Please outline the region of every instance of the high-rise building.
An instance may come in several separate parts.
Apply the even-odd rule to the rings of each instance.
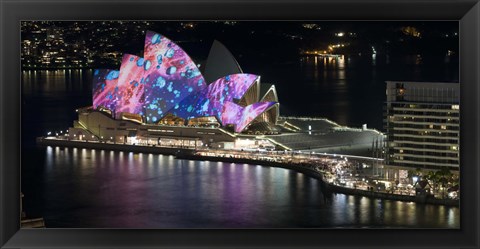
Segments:
[[[440,170],[445,168],[458,172],[459,166],[459,129],[460,123],[459,112],[459,83],[413,82],[386,81],[386,92],[387,98],[386,102],[385,121],[388,139],[386,158],[386,169],[385,173],[388,178],[405,178],[408,170]]]

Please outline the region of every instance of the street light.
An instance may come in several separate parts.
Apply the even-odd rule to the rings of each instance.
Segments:
[[[418,177],[417,176],[413,176],[412,179],[414,184],[418,181]]]

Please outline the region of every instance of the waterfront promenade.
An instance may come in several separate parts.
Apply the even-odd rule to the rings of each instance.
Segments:
[[[351,195],[357,195],[376,198],[412,202],[458,206],[460,200],[436,198],[432,196],[417,196],[413,186],[395,186],[395,183],[379,178],[374,167],[378,167],[383,164],[383,159],[354,156],[309,152],[288,151],[246,150],[216,150],[204,148],[176,147],[109,143],[103,142],[70,140],[53,138],[37,138],[37,144],[41,146],[52,146],[125,151],[137,153],[148,153],[173,155],[180,159],[227,162],[252,164],[291,169],[321,180],[324,186],[325,194],[340,193]]]
[[[238,154],[227,151],[215,150],[206,150],[202,151],[196,151],[196,153],[182,156],[181,159],[215,161],[254,164],[292,169],[323,181],[325,188],[325,194],[339,193],[351,195],[356,195],[382,199],[453,206],[459,206],[459,200],[436,198],[432,196],[420,195],[416,195],[416,190],[411,186],[407,186],[400,188],[392,186],[395,183],[391,182],[391,187],[386,187],[390,181],[380,179],[372,174],[373,170],[371,167],[366,167],[365,162],[376,160],[382,163],[382,160],[370,158],[344,155],[285,152],[280,152],[276,151],[270,152],[260,152],[254,153],[242,151]],[[367,168],[357,170],[363,167]]]

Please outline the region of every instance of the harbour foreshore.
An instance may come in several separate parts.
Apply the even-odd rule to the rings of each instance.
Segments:
[[[196,160],[207,161],[221,162],[240,163],[251,164],[274,167],[284,168],[296,171],[317,179],[321,181],[325,188],[324,194],[338,193],[350,195],[363,196],[373,198],[391,200],[409,202],[413,202],[425,204],[445,205],[450,206],[459,206],[459,200],[441,199],[429,198],[421,196],[402,195],[383,192],[363,190],[361,189],[356,189],[340,186],[333,183],[329,183],[325,180],[323,172],[320,171],[306,165],[298,164],[289,164],[277,162],[252,159],[240,158],[219,157],[205,156],[190,154],[185,154],[177,156],[178,159]]]
[[[148,153],[170,155],[174,155],[188,153],[192,153],[196,150],[193,148],[166,147],[155,146],[138,145],[118,143],[114,143],[96,142],[88,141],[88,142],[76,140],[52,139],[46,139],[40,136],[37,140],[37,145],[44,146],[59,146],[76,148],[97,149],[131,152],[136,153]]]
[[[279,162],[273,161],[248,158],[222,157],[201,155],[195,154],[196,150],[192,148],[166,147],[126,144],[77,141],[57,139],[46,139],[40,136],[37,140],[37,145],[44,146],[57,146],[92,149],[99,149],[130,152],[137,153],[147,153],[173,155],[178,159],[207,161],[237,163],[251,164],[289,169],[305,174],[314,178],[320,180],[324,188],[324,194],[328,196],[334,193],[338,193],[350,195],[363,196],[373,198],[427,204],[454,206],[459,206],[459,200],[430,198],[423,196],[404,195],[375,191],[351,188],[338,185],[326,181],[324,174],[321,170],[308,164]]]

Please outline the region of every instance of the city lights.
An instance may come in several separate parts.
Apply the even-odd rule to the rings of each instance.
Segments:
[[[99,224],[109,226],[138,224],[157,226],[196,226],[205,220],[207,227],[237,226],[314,227],[411,227],[456,228],[459,223],[458,209],[460,196],[460,114],[458,74],[458,25],[454,22],[437,29],[428,29],[446,22],[379,22],[373,26],[370,22],[351,23],[346,21],[268,22],[257,25],[255,21],[134,21],[64,21],[22,22],[21,50],[23,111],[22,142],[28,145],[36,143],[38,154],[26,149],[22,161],[33,166],[23,167],[26,193],[38,193],[39,200],[26,202],[32,210],[48,219],[46,224],[74,225]],[[437,73],[439,82],[429,82],[432,71]],[[300,213],[287,219],[281,217],[293,210]],[[241,214],[248,209],[248,215],[231,215],[233,209]],[[211,213],[230,220],[211,219]],[[63,197],[65,202],[49,203]],[[95,208],[107,209],[97,213]],[[270,214],[258,220],[259,215]]]

